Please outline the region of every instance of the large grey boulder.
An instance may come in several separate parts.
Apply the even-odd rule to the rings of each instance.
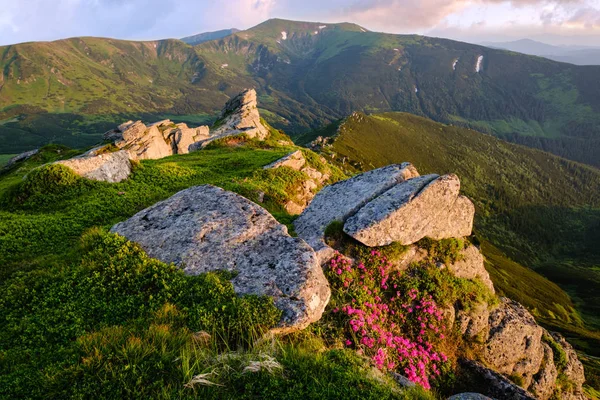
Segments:
[[[140,212],[128,220],[115,225],[111,231],[140,244],[149,255],[164,262],[175,264],[191,275],[218,270],[236,271],[237,275],[232,280],[236,293],[272,296],[277,307],[283,311],[281,330],[301,329],[320,318],[330,296],[330,289],[313,249],[303,239],[290,237],[285,226],[279,223],[264,209],[237,194],[209,185],[202,185],[183,190],[170,198]]]
[[[489,337],[484,346],[483,358],[490,367],[499,372],[510,376],[516,374],[523,377],[523,387],[529,387],[535,374],[539,371],[544,354],[542,343],[543,330],[536,322],[531,314],[520,304],[506,298],[501,298],[501,305],[490,313],[489,322]]]
[[[347,220],[344,226],[344,231],[357,240],[368,246],[383,246],[395,242],[407,245],[414,243],[427,236],[436,239],[467,236],[471,234],[474,214],[474,208],[469,200],[463,197],[459,198],[460,182],[457,176],[452,174],[439,177],[435,175],[428,175],[410,179],[393,187],[368,203],[353,216]]]
[[[120,182],[128,178],[132,170],[130,159],[127,151],[118,151],[105,153],[101,152],[102,148],[96,148],[82,155],[66,160],[57,161],[57,163],[69,167],[77,174],[88,179],[113,183]]]
[[[334,250],[327,246],[324,240],[324,234],[328,225],[335,221],[345,221],[373,199],[385,192],[399,183],[411,178],[418,176],[417,170],[409,163],[391,165],[363,173],[349,179],[325,187],[317,194],[309,205],[294,223],[296,233],[316,250],[320,262],[327,262],[334,254]]]

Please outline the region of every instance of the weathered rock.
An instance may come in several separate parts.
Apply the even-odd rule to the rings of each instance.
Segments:
[[[172,147],[164,140],[162,133],[156,125],[146,129],[145,125],[140,122],[136,122],[127,129],[123,134],[123,140],[115,143],[119,148],[129,151],[130,158],[134,160],[153,159],[158,159],[173,155]]]
[[[28,151],[15,156],[10,159],[9,160],[4,166],[4,168],[8,168],[19,162],[25,161],[26,160],[35,155],[39,152],[39,149],[33,149],[35,150]]]
[[[243,294],[269,295],[274,299],[276,306],[283,311],[281,330],[300,329],[319,319],[330,297],[330,288],[314,252],[302,239],[289,237],[285,226],[277,222],[266,210],[238,195],[210,185],[191,187],[176,194],[170,198],[140,212],[128,220],[113,226],[112,231],[140,244],[151,257],[180,266],[185,273],[193,275],[220,269],[238,272],[232,280],[236,293]]]
[[[469,199],[463,198],[457,203],[460,186],[460,181],[456,175],[451,174],[440,177],[433,175],[422,176],[408,180],[395,186],[371,201],[363,207],[353,216],[347,220],[344,226],[344,231],[349,235],[368,246],[381,246],[396,242],[406,245],[412,244],[427,236],[438,239],[444,238],[468,236],[471,232],[474,210],[466,206],[465,200],[470,203]],[[446,214],[452,214],[456,220],[449,221]]]
[[[584,369],[580,360],[578,359],[577,354],[571,345],[558,333],[554,332],[550,334],[556,342],[560,345],[565,353],[567,360],[564,370],[562,371],[567,378],[572,383],[574,387],[571,393],[567,394],[563,394],[563,398],[576,399],[583,399],[587,398],[583,394],[582,386],[585,381]]]
[[[456,320],[460,333],[470,339],[480,335],[480,339],[487,342],[489,333],[489,307],[487,303],[477,303],[468,310],[460,310],[458,311]]]
[[[461,258],[453,264],[447,265],[447,268],[457,277],[468,279],[478,279],[493,293],[495,293],[494,287],[488,272],[485,268],[483,256],[477,247],[472,244],[460,252]]]
[[[448,400],[492,400],[492,399],[488,397],[478,393],[472,393],[468,392],[470,393],[462,393],[454,395],[448,398]]]
[[[297,150],[297,151],[293,152],[274,162],[263,167],[265,169],[270,169],[277,168],[285,166],[293,169],[299,172],[306,163],[306,161],[301,151]]]
[[[470,372],[472,382],[471,383],[486,395],[499,400],[537,400],[533,395],[515,384],[502,375],[486,367],[482,364],[475,361],[462,359],[460,362],[463,367]]]
[[[64,165],[72,169],[76,174],[89,179],[114,183],[127,179],[131,172],[131,164],[128,151],[120,151],[109,153],[96,154],[99,148],[90,151],[80,156],[71,159],[58,161],[57,163]]]
[[[553,360],[553,352],[549,345],[542,343],[544,355],[540,369],[534,376],[531,384],[528,389],[532,393],[540,400],[548,400],[553,395],[556,385],[556,380],[559,375]]]
[[[173,140],[174,154],[185,154],[195,150],[195,144],[208,138],[209,136],[209,129],[207,126],[203,126],[196,128],[189,128],[186,126],[178,126],[178,129],[174,132],[172,140]]]
[[[291,200],[285,203],[284,207],[289,214],[296,215],[301,214],[314,197],[316,191],[325,181],[329,179],[330,175],[326,173],[322,173],[308,165],[301,151],[297,150],[274,162],[263,167],[265,169],[273,169],[285,167],[298,171],[306,173],[306,180],[296,188],[296,192]]]
[[[517,374],[523,378],[523,386],[528,388],[534,375],[539,371],[544,353],[541,340],[543,329],[537,325],[533,317],[522,305],[506,298],[501,298],[501,305],[490,313],[489,322],[489,337],[485,344],[483,357],[487,364],[498,372],[509,375]]]
[[[406,377],[405,376],[391,370],[390,374],[393,379],[401,386],[407,388],[416,387],[416,383],[415,383],[411,381]]]
[[[324,232],[328,225],[337,220],[343,222],[349,217],[353,215],[367,203],[397,184],[418,175],[416,169],[409,163],[391,165],[363,173],[352,178],[325,187],[316,195],[310,204],[294,223],[297,234],[313,247],[317,253],[320,262],[325,262],[334,255],[334,250],[324,243]]]
[[[231,99],[227,102],[218,120],[220,125],[215,129],[214,136],[233,135],[241,133],[245,133],[248,137],[263,140],[267,138],[269,134],[269,130],[261,121],[257,106],[257,95],[255,89],[247,89]]]

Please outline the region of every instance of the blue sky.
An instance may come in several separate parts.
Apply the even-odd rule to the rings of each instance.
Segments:
[[[0,0],[0,45],[37,40],[52,40],[75,36],[98,36],[128,39],[146,39],[177,38],[201,32],[234,27],[244,29],[273,17],[301,20],[328,22],[355,22],[369,29],[394,33],[415,33],[445,37],[474,42],[494,40],[507,40],[528,37],[557,44],[600,45],[600,0],[515,0],[511,1],[491,0],[232,0],[225,1],[205,0]]]

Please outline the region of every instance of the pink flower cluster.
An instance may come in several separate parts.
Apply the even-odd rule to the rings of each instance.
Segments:
[[[440,375],[442,365],[448,361],[446,355],[434,349],[434,345],[444,338],[443,315],[430,295],[414,287],[402,289],[402,273],[393,270],[393,265],[377,251],[373,250],[367,264],[361,263],[354,264],[350,260],[339,254],[330,261],[328,275],[340,307],[332,310],[347,327],[346,346],[353,346],[370,356],[375,366],[381,369],[393,369],[404,374],[412,381],[430,390],[430,378]]]

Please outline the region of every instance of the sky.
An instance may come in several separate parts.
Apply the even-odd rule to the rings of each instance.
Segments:
[[[28,41],[51,40],[77,36],[97,36],[123,39],[148,40],[183,37],[203,32],[229,28],[247,29],[269,18],[280,18],[331,23],[336,22],[354,22],[370,30],[394,33],[414,33],[460,40],[475,43],[529,38],[553,44],[600,46],[600,0],[456,0],[191,0],[0,0],[0,46]]]

